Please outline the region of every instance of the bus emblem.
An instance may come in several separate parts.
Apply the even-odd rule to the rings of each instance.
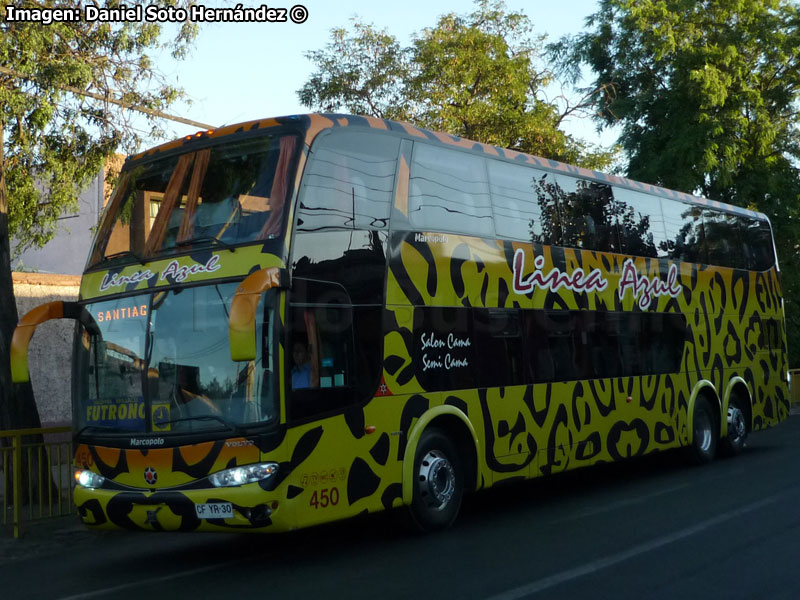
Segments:
[[[147,467],[144,472],[144,477],[146,482],[150,485],[154,485],[157,480],[157,472],[152,467]]]

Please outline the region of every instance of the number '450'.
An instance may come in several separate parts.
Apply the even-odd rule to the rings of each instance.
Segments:
[[[339,501],[339,489],[334,487],[329,489],[315,490],[312,495],[310,501],[310,505],[317,509],[337,505]]]

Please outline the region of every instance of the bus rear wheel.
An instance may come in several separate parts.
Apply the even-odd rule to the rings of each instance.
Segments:
[[[726,437],[722,442],[721,448],[726,455],[733,456],[741,453],[745,446],[748,433],[748,428],[745,410],[745,405],[738,395],[732,394],[729,401],[729,405],[727,414],[728,428],[728,432]]]
[[[706,464],[712,461],[716,453],[718,433],[715,413],[709,400],[703,396],[699,396],[696,400],[693,416],[693,440],[688,449],[689,458],[694,463],[699,465]]]
[[[449,527],[454,521],[459,511],[463,496],[464,480],[460,457],[454,444],[446,434],[438,429],[429,429],[424,432],[417,447],[414,463],[414,477],[412,502],[408,509],[411,522],[415,529],[424,532],[440,530]]]

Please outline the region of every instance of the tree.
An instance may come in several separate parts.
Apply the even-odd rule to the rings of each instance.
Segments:
[[[312,51],[305,55],[316,65],[316,70],[298,93],[301,102],[312,109],[331,112],[343,109],[352,113],[408,121],[418,126],[447,132],[471,139],[588,167],[600,169],[612,164],[613,152],[595,148],[565,133],[560,127],[564,118],[583,106],[560,107],[544,99],[544,88],[553,80],[550,71],[534,66],[541,56],[543,38],[534,36],[529,18],[521,13],[507,12],[503,3],[477,0],[475,11],[468,15],[447,14],[441,17],[435,27],[423,30],[406,49],[390,34],[354,20],[352,33],[341,27],[332,30],[332,39],[324,49]]]
[[[39,426],[39,418],[29,385],[12,387],[9,362],[10,340],[18,319],[12,287],[10,260],[10,235],[20,242],[20,248],[43,244],[52,237],[57,217],[77,206],[79,193],[99,171],[107,158],[120,148],[130,151],[139,146],[141,124],[132,120],[131,113],[119,104],[135,105],[158,111],[163,110],[181,96],[181,91],[171,86],[155,68],[148,53],[168,46],[176,58],[184,57],[197,32],[196,26],[185,21],[169,44],[161,42],[162,26],[155,23],[108,23],[80,21],[53,22],[47,25],[31,21],[7,21],[7,8],[2,8],[0,31],[0,113],[0,429]],[[162,133],[161,120],[152,114],[145,118],[153,136]],[[59,7],[81,11],[82,2],[59,3]],[[16,8],[41,9],[43,2],[26,2]],[[170,0],[161,4],[187,7],[188,0]],[[120,3],[113,1],[106,5],[115,9]]]
[[[586,20],[590,31],[561,41],[550,48],[562,68],[575,77],[581,64],[590,66],[595,76],[589,90],[599,90],[594,96],[600,126],[621,125],[620,144],[628,161],[627,173],[631,178],[766,212],[772,221],[781,265],[795,264],[800,246],[797,211],[800,206],[800,130],[797,117],[800,106],[800,9],[791,0],[708,0],[702,3],[683,0],[601,0],[598,11]],[[800,277],[784,268],[782,275],[789,327],[790,357],[800,350],[800,308],[792,302],[800,292]]]
[[[331,40],[324,50],[312,51],[305,55],[315,63],[317,70],[297,93],[300,100],[304,105],[328,112],[335,112],[344,107],[353,114],[366,114],[380,118],[401,119],[408,118],[409,113],[405,103],[403,83],[410,76],[409,50],[402,48],[394,37],[385,32],[375,31],[371,25],[366,25],[354,20],[352,35],[344,28],[331,29]]]

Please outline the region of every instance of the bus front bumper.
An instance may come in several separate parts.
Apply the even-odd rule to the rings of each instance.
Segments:
[[[235,488],[219,488],[178,491],[172,490],[121,491],[76,487],[74,491],[75,504],[82,522],[87,526],[100,529],[123,529],[145,531],[189,531],[238,532],[251,531],[276,532],[290,529],[287,523],[282,523],[279,502],[254,484]]]

